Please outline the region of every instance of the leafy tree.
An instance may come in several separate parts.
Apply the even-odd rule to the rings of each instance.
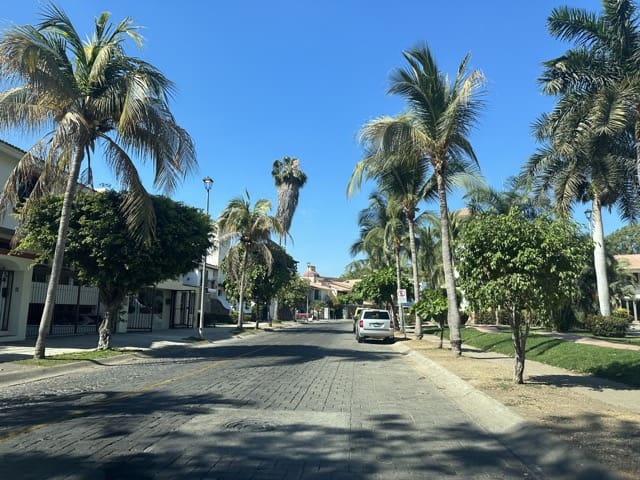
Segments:
[[[439,348],[443,347],[444,324],[447,318],[448,305],[446,293],[445,289],[431,289],[422,291],[420,300],[411,307],[411,311],[423,319],[430,319],[438,324],[440,331],[440,339]]]
[[[253,258],[251,271],[249,277],[247,290],[252,299],[258,304],[258,306],[262,305],[268,308],[272,300],[284,287],[289,285],[294,278],[297,278],[297,262],[281,247],[274,242],[270,242],[269,248],[272,255],[272,264],[270,268],[264,264],[264,259],[259,255],[254,254]],[[257,322],[259,322],[261,315],[258,311]],[[272,319],[269,315],[269,324],[272,325]]]
[[[390,266],[372,273],[364,277],[357,283],[353,286],[353,293],[364,300],[368,300],[379,306],[386,308],[393,304],[393,300],[396,294],[396,281],[394,267]],[[405,288],[407,285],[406,281],[402,281]]]
[[[431,165],[435,182],[441,220],[441,243],[443,267],[448,301],[448,321],[452,350],[456,356],[461,355],[460,318],[456,295],[456,283],[453,266],[449,225],[449,211],[447,201],[447,190],[451,187],[451,173],[468,171],[477,166],[477,159],[468,137],[472,128],[476,124],[482,105],[480,97],[484,83],[484,76],[478,71],[467,72],[469,55],[463,59],[452,82],[439,69],[427,45],[409,50],[403,54],[408,66],[392,72],[389,93],[399,95],[406,100],[408,113],[384,122],[384,130],[378,136],[382,141],[378,149],[391,155],[400,151],[420,152],[419,158]]]
[[[37,171],[38,180],[22,211],[23,218],[45,193],[64,191],[55,251],[34,357],[43,358],[45,354],[45,341],[52,318],[58,281],[62,268],[71,210],[83,162],[88,161],[83,180],[92,183],[90,154],[99,146],[103,148],[106,164],[112,168],[126,193],[120,206],[128,225],[138,238],[151,238],[153,228],[153,204],[142,183],[129,152],[140,158],[150,158],[154,167],[154,186],[170,194],[180,177],[195,167],[195,150],[191,138],[175,121],[167,103],[174,85],[151,64],[125,54],[125,42],[128,37],[141,46],[142,39],[131,19],[127,18],[114,25],[106,12],[95,18],[94,34],[83,41],[68,17],[62,10],[52,4],[44,8],[41,22],[37,25],[14,26],[6,30],[0,39],[0,83],[7,88],[0,91],[0,128],[46,133],[21,159],[8,178],[0,197],[0,206],[4,212],[20,201],[19,186],[27,184]]]
[[[623,254],[640,254],[640,225],[635,223],[624,226],[610,234],[605,238],[606,252],[612,255]]]
[[[526,219],[522,212],[512,209],[507,215],[483,214],[470,221],[462,231],[457,249],[458,257],[459,284],[471,305],[480,310],[501,308],[510,313],[510,323],[515,352],[514,381],[523,384],[526,344],[530,326],[537,316],[546,315],[548,311],[566,303],[577,293],[577,282],[588,258],[589,245],[576,225],[567,221],[553,221],[543,216],[531,221]]]
[[[269,214],[271,207],[271,202],[266,199],[259,199],[252,208],[249,192],[245,192],[245,197],[236,197],[230,201],[220,215],[218,222],[221,239],[235,239],[239,242],[229,250],[225,267],[226,276],[237,277],[239,307],[237,323],[238,328],[243,328],[243,320],[244,300],[250,256],[255,254],[262,256],[265,264],[270,271],[272,264],[272,254],[269,247],[271,234],[283,232],[276,219]]]
[[[141,244],[134,238],[120,209],[125,194],[112,191],[79,194],[75,198],[69,222],[68,238],[66,244],[66,261],[76,272],[83,283],[94,285],[99,288],[101,302],[105,307],[105,313],[99,328],[98,349],[108,349],[120,308],[126,296],[143,288],[190,271],[197,267],[201,258],[209,246],[210,221],[208,217],[198,210],[161,196],[151,196],[152,206],[157,215],[154,240]],[[28,209],[24,225],[26,233],[17,249],[41,252],[38,260],[45,261],[54,256],[57,231],[56,225],[64,198],[60,196],[42,197],[36,208]]]
[[[309,283],[296,275],[289,283],[282,287],[278,295],[283,305],[287,308],[291,310],[299,309],[300,311],[306,308],[306,301],[309,290]]]

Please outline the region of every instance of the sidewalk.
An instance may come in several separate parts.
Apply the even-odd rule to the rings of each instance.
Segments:
[[[610,348],[629,350],[640,351],[640,345],[613,342],[581,335],[572,333],[550,332],[544,332],[532,331],[531,333],[538,335],[543,335],[576,343],[586,344]],[[480,331],[491,333],[504,333],[504,331],[492,325],[469,325],[468,327],[474,328]],[[639,335],[634,334],[633,337],[637,337]]]
[[[0,385],[23,383],[43,378],[61,375],[67,372],[87,366],[86,362],[76,362],[57,366],[47,367],[27,366],[15,362],[21,360],[33,358],[36,339],[31,338],[23,341],[0,343]],[[152,331],[153,332],[117,333],[113,334],[111,340],[111,347],[127,350],[142,352],[173,345],[182,345],[188,347],[201,341],[197,338],[197,329],[183,328]],[[94,350],[97,345],[98,338],[97,334],[62,337],[47,337],[45,353],[47,357],[65,353]],[[217,342],[238,337],[235,324],[222,324],[204,329],[205,342]],[[123,356],[115,356],[110,358],[101,359],[99,363],[104,364],[116,363],[123,360]],[[255,322],[245,322],[245,328],[255,328]],[[274,328],[281,328],[294,322],[278,323]],[[269,329],[268,323],[261,322],[260,329]]]
[[[598,377],[579,373],[527,359],[525,370],[527,380],[535,379],[536,382],[548,383],[560,387],[568,388],[584,396],[603,403],[617,409],[622,409],[640,416],[640,389]],[[498,368],[505,372],[505,378],[510,380],[513,368],[513,357],[479,349],[464,345],[464,360],[475,359],[482,368]],[[547,335],[569,341],[616,349],[640,351],[640,345],[635,345],[611,342],[573,334],[557,333],[548,333]],[[471,325],[466,328],[475,328],[481,331],[492,333],[501,331],[494,326],[490,325]],[[438,337],[430,335],[425,335],[423,340],[432,345],[440,342]],[[425,353],[418,348],[413,352],[421,355],[429,365],[434,363]],[[457,377],[459,374],[446,370],[446,367],[440,367],[449,374]],[[412,331],[407,330],[407,341],[413,338]],[[469,385],[462,390],[469,389]]]

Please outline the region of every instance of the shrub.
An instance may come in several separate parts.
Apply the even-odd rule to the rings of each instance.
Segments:
[[[564,307],[550,312],[548,323],[553,330],[560,332],[568,332],[580,323],[581,323],[574,310],[571,306],[568,305]]]
[[[204,322],[206,327],[210,327],[216,324],[234,324],[236,321],[236,317],[232,317],[231,315],[227,314],[219,314],[215,313],[205,312],[204,317]]]
[[[585,325],[588,330],[595,335],[605,337],[624,337],[627,328],[630,322],[630,319],[625,310],[625,316],[623,317],[615,315],[610,316],[594,315],[587,315],[585,319]]]
[[[492,325],[496,323],[495,312],[483,310],[476,313],[475,318],[475,324],[486,325]]]
[[[632,319],[632,318],[628,311],[624,308],[616,308],[612,313],[613,316],[621,318],[627,318],[630,323]]]
[[[497,311],[497,315],[495,310],[484,310],[476,313],[475,320],[475,324],[488,325],[510,325],[510,313],[502,309]]]

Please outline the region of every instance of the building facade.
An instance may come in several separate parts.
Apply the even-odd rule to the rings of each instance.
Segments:
[[[17,223],[10,211],[0,219],[0,342],[20,340],[37,335],[45,300],[50,271],[47,266],[35,264],[35,255],[16,255],[11,252],[11,242]],[[129,296],[123,306],[116,328],[118,332],[146,331],[173,328],[191,328],[195,325],[199,287],[179,278],[141,289],[137,294]],[[80,285],[73,271],[63,269],[56,293],[56,300],[49,335],[71,335],[96,333],[102,315],[98,287]],[[4,185],[11,172],[25,152],[18,148],[0,140],[0,185]],[[212,281],[212,286],[217,283],[217,279]]]

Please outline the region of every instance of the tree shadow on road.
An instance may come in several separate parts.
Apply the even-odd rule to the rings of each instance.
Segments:
[[[154,415],[129,427],[123,418],[106,435],[104,429],[91,429],[90,425],[97,419],[86,418],[86,431],[63,428],[41,434],[35,432],[3,442],[0,458],[6,478],[37,479],[70,476],[75,479],[187,479],[198,478],[259,479],[288,478],[346,480],[362,480],[374,478],[438,478],[442,477],[519,479],[527,476],[563,479],[612,478],[599,466],[580,458],[535,429],[525,429],[495,437],[469,423],[453,422],[447,427],[437,427],[427,414],[417,421],[408,414],[362,415],[355,426],[349,416],[334,412],[277,412],[265,410],[230,408],[189,417],[182,415],[154,430]]]

